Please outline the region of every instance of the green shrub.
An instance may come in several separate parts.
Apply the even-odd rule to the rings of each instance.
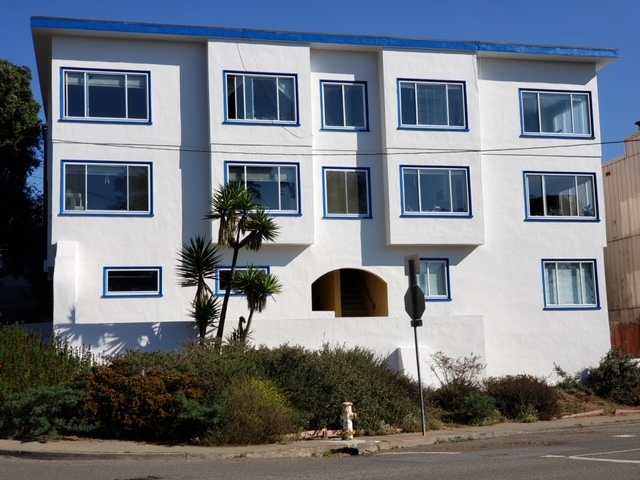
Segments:
[[[432,399],[435,405],[444,411],[443,418],[446,422],[464,423],[468,423],[468,419],[464,412],[468,400],[471,396],[480,394],[480,388],[473,384],[463,380],[455,380],[448,383],[444,384],[433,392]]]
[[[466,399],[459,414],[464,423],[474,425],[491,425],[496,423],[500,420],[500,415],[496,407],[496,400],[489,396],[477,393],[471,393]]]
[[[0,327],[0,397],[23,392],[28,389],[61,384],[66,385],[70,384],[80,377],[88,375],[93,362],[89,353],[81,349],[73,349],[66,343],[56,336],[52,336],[48,342],[43,341],[42,336],[30,332],[22,325],[17,324],[10,326]]]
[[[43,436],[49,439],[57,439],[64,435],[72,435],[85,434],[94,430],[95,426],[83,413],[83,404],[87,394],[75,386],[57,385],[29,389],[22,392],[9,394],[0,405],[0,435],[8,437],[29,441]]]
[[[218,444],[229,444],[240,445],[270,443],[281,441],[289,434],[295,433],[296,428],[294,411],[290,407],[285,397],[273,381],[245,377],[238,378],[228,385],[228,389],[225,396],[224,411],[221,426],[211,436],[211,441]]]
[[[640,369],[637,361],[633,357],[618,350],[611,350],[601,360],[598,367],[591,369],[586,381],[589,388],[597,395],[603,398],[627,405],[640,405]]]
[[[529,375],[518,375],[487,379],[486,384],[486,393],[495,399],[498,410],[508,419],[522,421],[550,420],[559,414],[560,408],[557,391],[543,380]]]
[[[442,410],[442,419],[447,422],[464,423],[473,423],[472,414],[468,411],[473,403],[478,401],[477,396],[481,394],[479,377],[486,366],[479,361],[479,356],[472,355],[455,359],[447,356],[442,352],[437,352],[431,356],[432,361],[430,367],[432,371],[440,383],[440,387],[433,391],[431,399],[437,409]]]
[[[366,349],[356,347],[352,349],[325,346],[317,351],[309,351],[301,347],[293,347],[285,345],[274,349],[261,348],[250,352],[266,378],[273,380],[285,395],[296,412],[298,423],[304,430],[341,429],[340,417],[343,402],[352,401],[358,416],[354,426],[359,431],[369,434],[380,431],[380,425],[387,424],[394,430],[401,427],[408,414],[419,415],[419,393],[417,384],[401,374],[390,369],[385,359]]]
[[[123,369],[119,366],[96,366],[89,378],[87,409],[93,415],[102,434],[110,437],[149,440],[187,440],[193,437],[198,437],[214,426],[218,419],[219,408],[214,401],[207,401],[203,391],[196,380],[184,374],[151,370],[133,374]],[[198,403],[201,408],[193,410]]]
[[[561,367],[554,363],[554,371],[560,380],[554,385],[559,389],[571,395],[578,396],[584,396],[589,394],[589,390],[584,381],[583,382],[585,372],[580,372],[571,377],[565,370],[564,371]]]

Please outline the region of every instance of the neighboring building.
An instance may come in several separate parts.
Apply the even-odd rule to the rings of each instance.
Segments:
[[[415,372],[414,337],[404,305],[404,256],[416,254],[423,260],[420,279],[427,301],[423,327],[419,329],[420,357],[428,374],[429,355],[442,350],[447,356],[480,355],[489,375],[526,373],[549,376],[555,363],[570,372],[596,363],[610,348],[603,261],[606,239],[603,212],[597,71],[617,58],[617,50],[534,46],[155,25],[35,17],[32,26],[48,129],[46,169],[50,244],[48,262],[54,281],[54,330],[73,342],[107,354],[134,348],[172,350],[196,335],[188,312],[193,290],[179,286],[176,275],[177,251],[191,236],[217,233],[217,225],[203,220],[212,190],[230,179],[251,182],[281,228],[280,237],[257,253],[241,252],[241,264],[265,267],[280,278],[284,288],[254,320],[253,342],[273,346],[287,343],[316,349],[325,343],[372,348],[409,373]],[[231,297],[227,333],[247,311],[243,297]]]
[[[640,358],[640,132],[625,138],[625,151],[624,155],[603,165],[605,202],[606,208],[607,246],[605,250],[605,272],[611,329],[612,346]]]

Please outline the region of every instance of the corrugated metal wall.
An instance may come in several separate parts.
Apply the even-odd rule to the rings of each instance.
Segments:
[[[640,358],[640,131],[625,140],[625,156],[603,165],[603,174],[607,236],[607,247],[604,254],[607,295],[611,328],[612,347],[621,349]],[[623,324],[637,324],[634,326],[627,326]]]

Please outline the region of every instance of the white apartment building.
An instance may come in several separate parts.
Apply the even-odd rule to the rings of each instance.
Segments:
[[[603,259],[605,240],[597,72],[617,58],[617,50],[280,32],[33,17],[31,22],[48,130],[46,168],[49,232],[48,267],[54,282],[54,330],[71,342],[108,355],[130,349],[175,349],[197,334],[188,313],[194,290],[180,286],[175,267],[181,245],[198,234],[217,239],[217,225],[204,219],[213,190],[231,179],[249,182],[280,227],[280,236],[257,253],[242,251],[239,264],[263,267],[278,276],[284,288],[253,321],[253,343],[275,346],[285,343],[316,349],[324,344],[367,347],[388,358],[391,365],[413,375],[416,368],[415,336],[403,303],[408,284],[403,257],[418,254],[422,268],[418,279],[427,299],[423,326],[418,329],[420,363],[426,373],[433,353],[440,351],[451,357],[479,354],[489,376],[525,373],[544,376],[552,375],[554,363],[571,372],[597,363],[610,347]],[[245,298],[232,296],[225,331],[229,332],[247,312]]]

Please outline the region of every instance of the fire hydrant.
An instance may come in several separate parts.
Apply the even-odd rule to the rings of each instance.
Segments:
[[[352,411],[353,402],[343,402],[343,408],[341,417],[342,425],[342,438],[347,439],[353,439],[355,432],[353,428],[353,419],[357,418],[357,414]]]

